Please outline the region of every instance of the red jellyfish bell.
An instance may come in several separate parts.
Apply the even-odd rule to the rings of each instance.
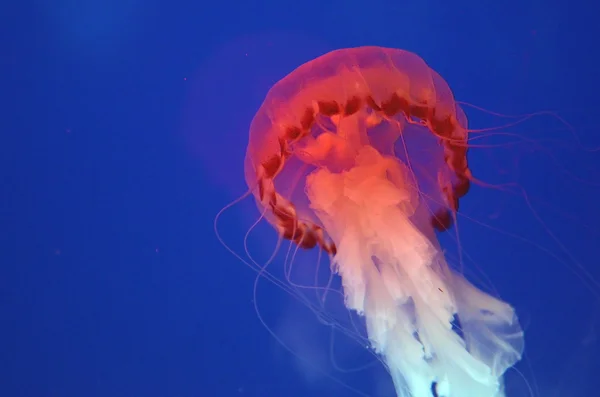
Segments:
[[[418,56],[402,50],[373,47],[362,47],[333,51],[299,67],[272,88],[252,122],[245,166],[247,183],[254,191],[260,209],[281,235],[303,248],[318,247],[330,254],[333,269],[341,276],[347,308],[364,316],[371,347],[381,356],[393,379],[398,396],[429,397],[481,397],[504,396],[502,374],[520,359],[523,346],[523,333],[511,306],[479,290],[447,265],[434,232],[450,228],[461,197],[467,193],[471,176],[467,161],[467,121],[445,81]],[[452,326],[458,322],[461,331]]]

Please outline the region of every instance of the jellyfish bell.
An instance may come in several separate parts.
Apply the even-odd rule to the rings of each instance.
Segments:
[[[346,307],[364,317],[370,346],[381,358],[391,376],[398,396],[481,397],[503,396],[503,374],[522,357],[523,333],[513,309],[510,305],[480,290],[447,264],[434,232],[451,228],[461,198],[467,194],[473,179],[467,160],[468,134],[466,118],[445,81],[418,56],[406,51],[376,47],[361,47],[334,51],[302,65],[272,87],[252,123],[245,163],[246,180],[255,197],[260,211],[282,237],[305,249],[318,248],[329,255],[333,271],[340,275]]]

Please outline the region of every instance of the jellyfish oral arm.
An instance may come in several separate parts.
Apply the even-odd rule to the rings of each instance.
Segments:
[[[306,191],[312,207],[338,248],[332,266],[342,279],[346,306],[364,316],[372,349],[381,356],[393,379],[398,396],[431,397],[434,389],[438,397],[491,397],[504,395],[502,377],[505,371],[520,359],[523,347],[523,335],[513,309],[507,304],[480,291],[447,265],[428,222],[417,223],[418,212],[423,210],[413,184],[401,177],[409,174],[405,166],[396,160],[384,157],[371,146],[366,145],[359,149],[352,168],[335,174],[322,167],[307,177]],[[452,327],[459,318],[461,326],[460,333]]]

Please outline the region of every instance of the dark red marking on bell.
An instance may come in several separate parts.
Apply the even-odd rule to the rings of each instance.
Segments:
[[[372,96],[368,95],[365,99],[366,102],[369,107],[377,111],[381,111],[381,107],[378,105],[376,103],[372,97]]]
[[[348,100],[344,106],[344,115],[351,115],[357,113],[360,108],[361,104],[361,100],[358,96],[354,96]]]
[[[329,243],[331,244],[324,245],[323,248],[326,252],[333,256],[335,256],[337,253],[337,248],[335,244],[333,243]]]
[[[297,228],[299,227],[295,224],[286,223],[281,225],[283,228],[282,237],[285,239],[290,240],[295,242],[302,234],[301,230]]]
[[[262,202],[264,199],[264,189],[262,180],[259,180],[258,182],[259,196],[259,200]]]
[[[340,108],[339,104],[335,101],[318,101],[319,111],[322,115],[327,116],[331,116],[336,115],[340,113]]]
[[[397,93],[393,93],[389,99],[381,104],[381,108],[383,112],[386,116],[391,117],[395,115],[402,110],[406,115],[409,111],[409,103],[405,98],[401,98]]]
[[[278,155],[274,155],[266,161],[262,163],[262,165],[265,171],[265,177],[269,179],[272,179],[280,168],[282,163],[282,158]]]
[[[307,249],[312,249],[317,245],[317,241],[316,237],[313,232],[309,229],[307,225],[302,223],[303,224],[299,224],[299,228],[302,232],[294,241],[300,248]]]
[[[454,129],[453,121],[452,117],[448,116],[448,117],[441,120],[437,119],[431,119],[431,127],[434,133],[440,136],[445,137],[449,137]]]
[[[286,137],[290,140],[295,140],[297,139],[302,135],[303,131],[301,128],[295,126],[291,126],[286,129]]]
[[[431,221],[433,226],[437,231],[442,232],[447,231],[451,227],[453,223],[453,219],[452,215],[450,211],[444,209],[439,211],[435,214],[433,216]]]
[[[470,189],[471,184],[470,180],[466,178],[462,178],[453,186],[454,194],[458,197],[460,198],[466,195]]]
[[[306,131],[309,131],[315,121],[315,116],[313,108],[307,107],[305,110],[300,122],[302,129]]]
[[[291,155],[291,153],[288,149],[288,145],[286,140],[280,137],[278,137],[279,147],[280,145],[280,151],[282,159],[282,161],[290,157]]]
[[[428,119],[429,114],[433,112],[425,105],[414,105],[410,107],[410,115],[417,118],[424,120]]]

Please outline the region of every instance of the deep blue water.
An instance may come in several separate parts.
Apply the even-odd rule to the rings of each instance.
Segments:
[[[402,48],[419,54],[448,81],[458,99],[498,112],[514,115],[550,109],[568,120],[572,131],[551,116],[542,116],[510,130],[552,149],[548,153],[532,143],[512,152],[505,147],[472,150],[472,168],[481,179],[495,181],[516,178],[530,196],[545,226],[537,221],[522,197],[476,186],[461,205],[467,217],[460,227],[461,243],[500,295],[516,307],[526,331],[526,359],[517,366],[538,396],[594,396],[597,390],[600,285],[586,287],[579,277],[587,271],[592,279],[600,280],[597,257],[599,226],[600,155],[584,148],[600,147],[596,120],[600,99],[597,5],[585,0],[515,1],[446,1],[216,2],[137,0],[80,2],[60,0],[52,2],[14,2],[0,6],[0,397],[239,397],[357,396],[323,374],[329,374],[370,396],[391,396],[384,372],[376,364],[348,374],[333,367],[357,367],[374,361],[362,348],[331,334],[309,311],[280,290],[261,280],[255,302],[253,295],[255,274],[219,245],[212,229],[216,212],[245,191],[243,161],[249,124],[270,86],[299,65],[333,49],[366,45]],[[258,212],[251,201],[236,206],[221,222],[223,236],[237,248]],[[275,234],[265,227],[250,242],[253,251],[265,256],[276,242]],[[472,128],[483,128],[507,122],[467,107]],[[508,373],[509,396],[528,396],[526,386],[516,371]],[[296,358],[283,348],[260,322],[254,304],[269,327],[306,361]],[[481,226],[469,218],[524,237],[531,243]]]

